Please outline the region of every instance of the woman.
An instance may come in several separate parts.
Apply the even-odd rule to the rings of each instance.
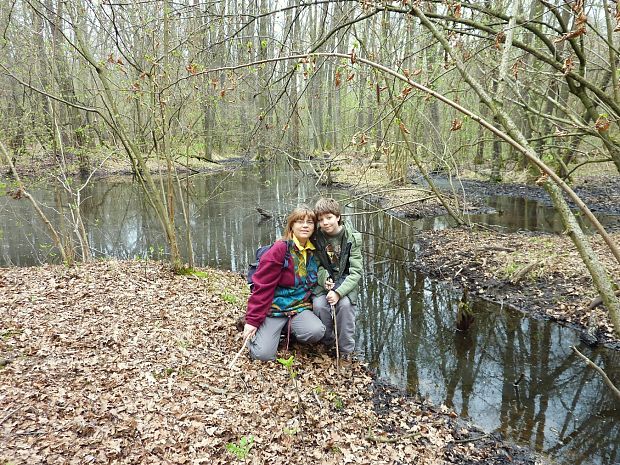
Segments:
[[[249,347],[251,358],[267,361],[275,359],[281,332],[286,327],[287,337],[292,333],[300,343],[316,343],[324,337],[325,327],[321,321],[312,311],[311,294],[317,280],[318,263],[313,252],[315,248],[310,239],[315,229],[316,217],[312,209],[306,206],[299,206],[289,214],[283,239],[275,242],[272,247],[261,256],[258,267],[252,278],[253,283],[253,291],[249,299],[245,320],[244,338],[250,337]],[[290,257],[288,267],[284,267],[286,256]]]

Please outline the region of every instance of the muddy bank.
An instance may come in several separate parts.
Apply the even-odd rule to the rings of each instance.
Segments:
[[[480,205],[484,205],[484,198],[491,196],[502,196],[517,197],[536,201],[547,206],[552,206],[551,200],[544,189],[534,184],[502,183],[495,183],[473,180],[452,181],[454,192],[465,200]],[[592,212],[613,215],[620,215],[620,176],[607,175],[595,177],[585,177],[578,180],[571,187]],[[441,184],[443,192],[451,192],[446,186],[448,183],[446,178],[436,178]],[[420,176],[413,178],[413,182],[422,183]],[[568,201],[572,208],[577,208],[573,203]]]
[[[132,176],[134,172],[130,162],[125,154],[113,152],[107,153],[96,151],[88,154],[88,164],[90,168],[81,173],[80,161],[76,153],[69,151],[58,157],[47,153],[24,155],[15,160],[14,164],[20,178],[33,182],[64,175],[86,178],[92,174],[94,178],[101,178],[115,176]],[[187,158],[181,154],[173,159],[176,174],[207,174],[233,170],[251,163],[251,158],[231,156],[225,157],[216,157],[209,161],[203,158],[193,157]],[[165,173],[167,168],[164,162],[149,157],[146,163],[153,175]],[[0,161],[0,177],[11,179],[13,175],[9,166]]]
[[[413,267],[441,280],[448,280],[465,289],[472,295],[507,305],[540,318],[547,318],[572,325],[595,336],[599,342],[620,350],[620,341],[615,334],[604,306],[588,309],[597,294],[586,268],[569,238],[550,234],[524,233],[503,234],[491,231],[479,231],[463,228],[423,233],[419,239],[421,248]],[[597,236],[593,241],[593,247],[612,275],[620,277],[620,266],[608,251],[605,243]],[[620,233],[615,233],[614,239],[620,242]]]
[[[620,340],[614,332],[605,307],[589,308],[598,295],[591,278],[571,240],[566,236],[535,232],[503,233],[491,230],[482,231],[461,228],[452,230],[423,233],[420,238],[421,249],[414,267],[440,279],[449,280],[477,296],[507,305],[538,318],[545,318],[569,324],[581,331],[590,343],[598,342],[620,350]],[[574,189],[593,212],[609,215],[620,215],[620,176],[606,176],[580,179]],[[548,196],[541,187],[519,184],[502,184],[466,180],[461,183],[464,201],[474,210],[484,207],[484,197],[500,195],[530,199],[552,206]],[[620,266],[600,237],[596,235],[591,240],[595,251],[610,273],[620,282]],[[615,243],[620,244],[620,218],[608,226]]]

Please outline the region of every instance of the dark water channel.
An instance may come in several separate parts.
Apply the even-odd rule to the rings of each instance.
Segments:
[[[379,213],[354,214],[375,209],[361,204],[347,209],[351,221],[364,234],[366,275],[363,280],[357,330],[358,351],[382,377],[403,388],[454,408],[459,414],[488,431],[501,432],[506,439],[537,449],[559,464],[620,464],[620,406],[598,375],[584,366],[568,348],[575,344],[605,370],[616,385],[620,385],[620,352],[582,347],[576,332],[553,323],[534,320],[496,305],[479,300],[472,301],[476,321],[466,334],[455,332],[456,309],[461,292],[410,269],[416,247],[416,231],[450,226],[445,217],[410,221]],[[194,250],[197,264],[244,271],[258,245],[272,242],[281,232],[281,217],[297,203],[316,199],[320,195],[312,182],[287,174],[247,169],[233,174],[194,177],[190,205]],[[97,255],[122,258],[165,258],[165,242],[138,187],[128,179],[94,181],[83,193],[82,214],[86,223],[90,243]],[[0,198],[0,266],[29,266],[58,260],[45,229],[25,200],[15,201],[6,196]],[[508,230],[529,229],[562,230],[552,211],[530,200],[495,198],[491,206],[502,214],[476,216],[474,221],[502,225]],[[49,189],[33,192],[53,218],[67,196]],[[262,221],[254,208],[258,205],[277,214],[277,219]],[[512,384],[522,377],[517,387]]]

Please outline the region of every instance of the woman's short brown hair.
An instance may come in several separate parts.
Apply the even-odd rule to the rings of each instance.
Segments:
[[[287,222],[283,238],[285,240],[289,240],[293,238],[293,234],[292,229],[294,223],[298,220],[303,220],[307,217],[312,220],[314,224],[314,228],[316,229],[317,217],[314,211],[308,206],[303,204],[298,206],[289,214],[287,218]]]

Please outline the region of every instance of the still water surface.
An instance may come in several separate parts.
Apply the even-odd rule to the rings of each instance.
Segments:
[[[501,432],[507,439],[532,447],[562,464],[620,464],[620,407],[600,378],[573,355],[569,347],[575,344],[606,371],[615,384],[620,386],[620,352],[582,347],[575,332],[556,324],[533,320],[494,304],[472,299],[476,321],[466,334],[455,331],[456,310],[461,292],[411,269],[416,247],[416,231],[449,227],[449,221],[441,217],[409,222],[380,212],[360,214],[375,208],[357,203],[346,208],[350,220],[364,235],[365,267],[357,325],[358,351],[380,376],[410,391],[453,407],[461,415],[488,431]],[[189,208],[196,264],[244,272],[258,245],[269,243],[281,235],[282,217],[299,202],[312,203],[321,194],[312,181],[294,175],[262,169],[248,169],[229,174],[193,177]],[[165,241],[138,187],[128,179],[99,180],[84,189],[82,211],[92,249],[100,256],[123,258],[165,258]],[[34,215],[29,204],[4,197],[0,199],[0,266],[27,266],[57,260],[44,227]],[[476,222],[499,224],[510,230],[527,229],[562,230],[559,221],[548,208],[530,201],[496,198],[491,201],[501,215],[477,215]],[[66,202],[66,194],[49,189],[33,192],[46,207],[46,212],[60,224],[58,213]],[[261,221],[256,206],[275,212],[275,218]],[[334,192],[341,199],[346,194]],[[512,385],[524,374],[516,387]]]

